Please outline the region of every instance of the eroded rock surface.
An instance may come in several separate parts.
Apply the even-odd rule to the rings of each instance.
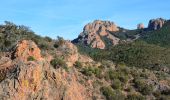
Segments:
[[[24,41],[20,41],[17,46],[16,49],[14,56],[15,57],[20,59],[24,61],[27,61],[28,57],[32,57],[37,60],[39,60],[43,57],[41,57],[41,52],[37,45],[32,41],[30,40],[22,40]]]
[[[114,45],[118,44],[119,40],[119,38],[117,38],[110,33],[113,32],[119,31],[119,29],[114,23],[109,21],[104,21],[96,20],[92,23],[90,23],[86,25],[85,26],[82,33],[80,33],[79,37],[72,42],[80,42],[86,45],[90,45],[93,49],[94,48],[104,49],[106,45],[105,44],[103,39],[101,38],[105,37],[112,41],[113,46]]]
[[[51,66],[49,61],[42,58],[41,53],[40,55],[40,50],[34,42],[28,40],[24,40],[21,42],[19,42],[15,51],[15,59],[10,60],[12,59],[5,57],[1,57],[0,62],[0,66],[4,68],[8,67],[12,68],[8,70],[5,75],[6,75],[4,80],[0,83],[0,100],[91,100],[89,96],[89,93],[87,92],[85,87],[81,84],[79,82],[77,77],[79,77],[76,70],[73,68],[68,71],[64,70],[63,68],[55,69]],[[73,49],[71,53],[77,53],[76,49],[73,44],[69,43],[66,43],[67,48],[71,48]],[[27,61],[27,56],[33,56],[33,57],[38,60],[31,61]],[[73,62],[78,59],[70,56],[69,60],[72,60],[68,62]]]

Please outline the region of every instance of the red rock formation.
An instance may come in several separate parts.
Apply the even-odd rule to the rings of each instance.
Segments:
[[[62,67],[58,69],[54,69],[50,64],[48,60],[45,59],[41,60],[42,58],[40,54],[40,50],[35,43],[31,41],[24,40],[18,43],[15,53],[15,57],[17,57],[18,58],[12,60],[9,58],[2,57],[0,60],[0,68],[3,67],[3,69],[9,66],[13,65],[13,69],[8,74],[5,78],[0,84],[0,99],[3,100],[34,100],[32,99],[43,100],[89,100],[88,94],[89,94],[86,90],[86,88],[81,84],[79,82],[77,78],[78,76],[77,71],[69,72],[65,71]],[[60,48],[66,55],[65,61],[72,64],[73,63],[78,60],[78,54],[76,46],[69,42],[65,42],[65,44]],[[27,57],[30,57],[28,56],[32,56],[37,60],[33,61],[27,61]]]
[[[112,41],[113,46],[114,45],[118,44],[119,40],[119,39],[112,35],[110,32],[114,32],[119,31],[119,29],[113,22],[107,21],[103,21],[97,20],[92,23],[90,23],[86,25],[85,26],[82,33],[81,32],[79,36],[76,40],[77,42],[81,42],[87,45],[89,45],[93,48],[105,49],[103,48],[105,48],[105,44],[103,40],[102,41],[102,37],[105,37]]]
[[[68,54],[67,54],[63,52],[62,54],[66,54],[64,57],[64,59],[68,66],[72,66],[78,59],[78,51],[76,46],[70,42],[68,41],[66,41],[63,48],[65,48],[66,49]]]
[[[27,61],[28,57],[32,56],[33,58],[34,56],[35,60],[39,60],[43,57],[41,57],[41,52],[37,45],[32,41],[30,40],[23,40],[22,42],[21,40],[17,46],[17,50],[16,48],[15,55],[13,55],[17,58],[24,60],[22,61]]]

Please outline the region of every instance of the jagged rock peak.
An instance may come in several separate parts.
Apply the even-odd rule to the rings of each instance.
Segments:
[[[76,42],[74,41],[79,42],[81,42],[87,45],[89,45],[93,48],[105,49],[103,48],[105,48],[105,44],[101,37],[105,37],[104,36],[110,40],[111,40],[113,45],[114,45],[118,44],[119,40],[119,39],[115,37],[111,34],[110,33],[110,32],[114,32],[119,31],[119,29],[115,24],[115,23],[108,21],[95,20],[94,22],[90,23],[89,23],[86,25],[85,26],[82,33],[80,33],[79,37],[72,42]]]
[[[119,31],[119,29],[115,24],[114,22],[107,21],[95,20],[94,22],[90,23],[89,22],[86,26],[85,24],[84,30],[86,33],[86,31],[90,32],[88,31],[92,32],[96,32],[99,31],[99,33],[102,37],[103,36],[107,35],[106,31],[113,31],[111,32]]]
[[[163,25],[165,24],[166,20],[162,18],[158,18],[156,19],[152,19],[149,21],[148,28],[150,30],[156,30],[162,28]]]

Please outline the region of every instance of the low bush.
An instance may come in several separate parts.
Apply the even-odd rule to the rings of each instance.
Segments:
[[[54,58],[56,59],[52,59],[50,62],[51,65],[56,69],[60,67],[64,67],[63,68],[67,67],[66,62],[65,64],[65,60],[64,62],[63,60],[59,58]]]
[[[108,100],[112,100],[114,98],[115,94],[111,87],[103,87],[100,89],[103,94],[106,98]]]
[[[74,65],[76,68],[82,68],[82,63],[78,61],[76,61]]]
[[[139,79],[135,79],[134,84],[135,82],[135,86],[139,91],[140,92],[144,95],[151,95],[149,94],[153,93],[153,86],[148,84],[143,80]]]
[[[101,69],[93,67],[85,67],[87,68],[83,68],[83,70],[81,72],[87,76],[92,76],[94,74],[96,77],[101,78],[102,77],[101,73],[102,73]]]
[[[125,98],[125,96],[119,91],[115,91],[110,87],[105,87],[105,86],[100,89],[100,90],[106,98],[108,100],[124,100]]]
[[[36,60],[33,56],[29,56],[27,59],[27,61],[35,61]]]
[[[114,89],[118,89],[118,90],[122,89],[122,85],[119,79],[116,79],[112,81],[112,88]]]
[[[55,42],[54,47],[57,48],[60,46],[62,46],[65,42],[65,40],[61,37],[58,36],[56,41]]]
[[[126,99],[127,100],[145,100],[147,99],[143,96],[138,94],[129,94]]]

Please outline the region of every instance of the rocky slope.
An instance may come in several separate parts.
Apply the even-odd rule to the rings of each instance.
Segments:
[[[118,44],[119,40],[119,39],[115,37],[115,36],[111,34],[111,32],[115,32],[119,31],[119,29],[113,22],[107,21],[95,20],[95,21],[86,25],[85,26],[82,33],[81,32],[77,39],[73,40],[74,43],[76,43],[80,42],[86,45],[90,45],[93,49],[94,48],[104,49],[106,44],[105,43],[102,38],[104,37],[108,39],[112,42],[112,45],[114,45]]]
[[[5,53],[1,56],[0,63],[0,67],[1,73],[3,72],[7,74],[3,77],[5,77],[0,84],[0,99],[3,100],[36,100],[86,100],[90,97],[84,86],[79,83],[77,78],[78,72],[75,70],[71,68],[69,73],[63,69],[62,68],[56,69],[55,69],[50,65],[49,58],[43,57],[42,57],[40,49],[37,46],[33,41],[27,40],[23,40],[18,43],[15,51],[10,53],[11,57],[8,57]],[[71,43],[67,42],[65,46],[67,46],[67,49],[72,49],[69,51],[77,53],[74,56],[72,53],[68,54],[65,60],[70,66],[70,63],[76,63],[74,62],[78,60],[78,53],[74,50],[77,50],[75,46],[74,47]],[[30,56],[33,59],[29,59]]]

